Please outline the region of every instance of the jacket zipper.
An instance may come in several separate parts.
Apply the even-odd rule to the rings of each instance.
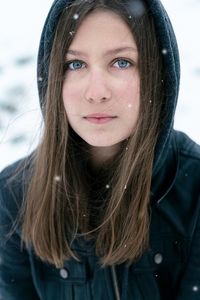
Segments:
[[[116,273],[115,266],[111,266],[111,271],[112,277],[114,288],[114,289],[116,300],[120,300],[119,285],[118,287],[117,277]]]

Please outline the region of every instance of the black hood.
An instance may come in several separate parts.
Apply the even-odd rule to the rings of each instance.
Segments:
[[[154,173],[158,170],[158,166],[161,166],[161,162],[164,160],[165,154],[167,151],[170,138],[173,127],[174,115],[176,107],[179,89],[180,72],[180,68],[178,48],[175,35],[169,18],[162,4],[159,0],[144,0],[148,10],[151,14],[153,16],[161,50],[167,51],[163,56],[165,72],[165,80],[164,85],[166,97],[165,99],[166,103],[166,121],[162,126],[155,153],[154,166]],[[47,88],[48,80],[49,57],[51,52],[55,30],[60,16],[63,10],[74,1],[62,0],[55,0],[53,3],[46,20],[44,26],[41,37],[38,55],[38,66],[37,73],[39,94],[41,107],[44,105],[44,96]]]

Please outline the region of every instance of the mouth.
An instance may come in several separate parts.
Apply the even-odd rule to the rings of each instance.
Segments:
[[[89,122],[97,124],[101,124],[106,123],[112,121],[112,120],[117,118],[117,116],[108,116],[104,117],[106,116],[102,117],[89,117],[91,116],[87,117],[89,116],[83,118],[85,119]]]
[[[99,113],[93,113],[95,114],[91,114],[84,117],[85,118],[115,118],[118,116],[113,116],[105,114]]]

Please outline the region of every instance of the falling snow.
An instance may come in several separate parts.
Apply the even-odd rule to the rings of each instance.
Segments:
[[[1,46],[0,69],[0,80],[1,80],[0,93],[0,170],[10,163],[28,154],[35,149],[40,137],[42,118],[38,97],[37,86],[37,81],[43,81],[42,77],[36,78],[36,72],[37,52],[41,32],[45,18],[53,1],[48,0],[38,1],[40,0],[31,1],[21,0],[19,5],[17,1],[12,2],[12,11],[8,1],[4,1],[0,13],[0,42]],[[196,0],[192,1],[188,0],[179,1],[169,0],[163,0],[162,2],[169,14],[173,24],[178,41],[181,58],[181,78],[180,93],[175,121],[175,128],[184,131],[193,138],[196,142],[200,143],[200,127],[199,118],[200,104],[199,99],[200,71],[200,39],[197,39],[200,22],[199,14],[200,8],[200,1]],[[132,10],[127,17],[134,17]],[[137,9],[138,13],[143,12],[138,7]],[[74,21],[77,18],[74,13]]]
[[[199,290],[198,286],[193,286],[192,290],[195,292],[199,291]]]
[[[129,6],[129,10],[133,16],[138,17],[142,16],[145,12],[145,7],[143,3],[141,3],[143,2],[139,0],[135,0],[134,2],[128,4]]]
[[[168,53],[167,49],[162,49],[162,54],[165,55]]]
[[[38,81],[41,81],[39,82],[43,81],[43,78],[42,77],[38,77]]]
[[[72,37],[74,35],[75,31],[70,31],[69,33]]]
[[[77,13],[73,15],[73,19],[76,20],[79,18],[79,13],[78,15]]]
[[[61,177],[56,175],[54,178],[54,181],[59,182],[61,181]]]

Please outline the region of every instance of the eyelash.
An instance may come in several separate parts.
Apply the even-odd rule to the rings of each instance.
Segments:
[[[66,61],[64,65],[64,70],[66,71],[70,70],[71,71],[75,71],[80,70],[83,68],[75,69],[70,69],[69,66],[72,62],[73,63],[78,62],[82,64],[86,64],[82,61],[77,59],[73,59],[75,60]],[[128,63],[129,65],[128,67],[122,68],[119,67],[119,69],[126,69],[135,65],[135,63],[131,61],[124,58],[118,58],[114,60],[113,63],[115,63],[119,61],[124,61]]]

